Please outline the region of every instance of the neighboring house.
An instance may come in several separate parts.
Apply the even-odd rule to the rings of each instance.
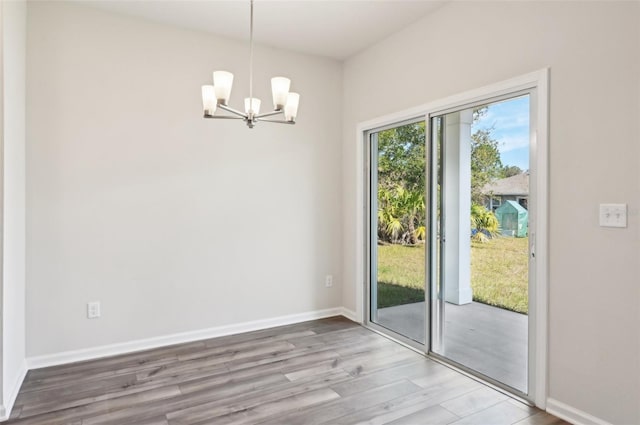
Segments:
[[[497,180],[492,183],[488,184],[483,187],[482,192],[485,195],[484,200],[484,205],[489,211],[494,211],[501,206],[504,202],[509,200],[514,201],[521,205],[523,208],[528,209],[529,183],[529,171],[513,176]]]

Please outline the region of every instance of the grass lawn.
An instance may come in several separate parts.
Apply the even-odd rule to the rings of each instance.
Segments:
[[[497,238],[485,243],[472,243],[471,260],[471,280],[473,300],[526,314],[528,307],[527,277],[528,267],[528,238]],[[425,272],[424,259],[424,246],[411,247],[398,245],[378,246],[378,308],[415,302],[424,301],[424,276]]]
[[[527,314],[528,310],[528,238],[506,238],[493,239],[487,243],[472,243],[472,252],[471,284],[473,291],[473,300]]]

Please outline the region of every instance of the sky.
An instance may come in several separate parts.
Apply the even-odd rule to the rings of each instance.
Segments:
[[[503,165],[514,165],[523,170],[529,170],[529,95],[520,97],[488,105],[488,112],[472,126],[472,132],[481,129],[493,129],[490,136],[497,141]]]

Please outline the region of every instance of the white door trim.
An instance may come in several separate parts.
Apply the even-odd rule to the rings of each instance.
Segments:
[[[395,113],[380,117],[358,124],[356,130],[356,162],[355,166],[358,171],[356,185],[356,238],[355,242],[356,260],[356,317],[360,322],[364,322],[365,305],[366,255],[365,245],[366,241],[365,229],[366,223],[365,182],[364,133],[369,130],[420,116],[428,116],[432,113],[444,111],[481,101],[491,97],[496,97],[523,90],[536,90],[537,100],[530,106],[536,110],[535,130],[532,123],[532,136],[536,151],[534,156],[535,164],[536,209],[535,214],[537,221],[533,244],[535,251],[535,259],[532,271],[536,277],[534,322],[535,360],[535,372],[533,390],[530,396],[535,404],[542,409],[546,408],[548,373],[547,375],[548,352],[548,172],[548,142],[549,68],[544,69],[462,93]]]

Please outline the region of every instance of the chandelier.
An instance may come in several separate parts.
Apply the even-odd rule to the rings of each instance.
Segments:
[[[219,119],[242,119],[250,129],[259,121],[272,122],[286,124],[295,124],[299,101],[299,93],[290,92],[290,79],[283,77],[275,77],[271,79],[271,84],[274,110],[260,114],[261,100],[253,97],[253,12],[254,0],[250,0],[250,44],[249,67],[249,97],[244,99],[244,113],[228,106],[233,80],[233,74],[227,71],[213,71],[213,85],[202,85],[202,95],[204,118]],[[226,111],[232,115],[215,115],[217,108]],[[269,118],[283,113],[285,119],[275,119]]]

